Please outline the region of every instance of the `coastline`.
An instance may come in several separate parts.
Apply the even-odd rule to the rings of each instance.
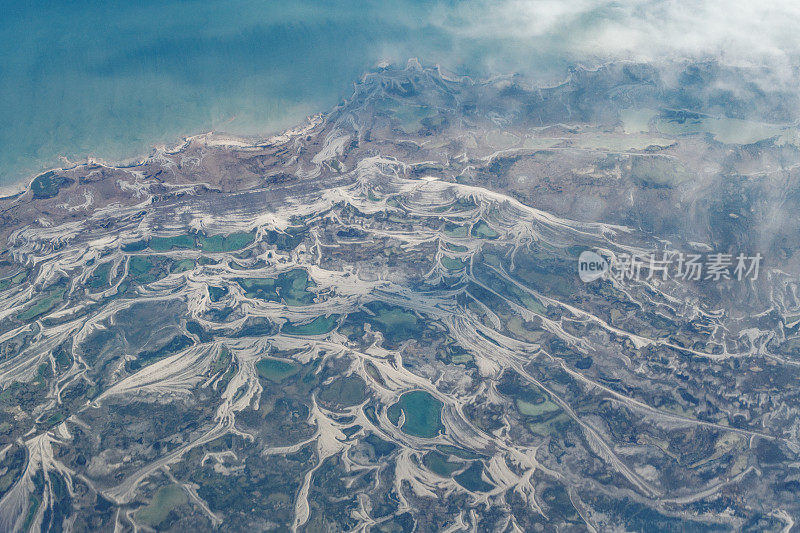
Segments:
[[[243,135],[212,131],[184,136],[172,146],[161,143],[154,144],[146,155],[124,158],[114,161],[109,161],[96,156],[87,156],[85,160],[70,165],[54,166],[30,173],[24,178],[12,183],[0,185],[0,201],[11,199],[22,194],[31,189],[33,181],[38,177],[49,172],[59,172],[73,170],[82,166],[91,165],[97,165],[107,168],[131,168],[139,166],[161,153],[172,154],[177,153],[190,143],[199,141],[204,142],[208,146],[227,146],[245,149],[279,141],[292,135],[303,132],[319,123],[325,113],[319,113],[308,116],[296,126],[280,130],[268,135]]]
[[[49,167],[31,174],[29,173],[27,177],[12,183],[0,185],[0,200],[5,200],[23,193],[30,189],[33,181],[38,177],[49,172],[69,171],[87,165],[98,165],[109,168],[129,168],[139,166],[160,152],[169,153],[177,152],[193,140],[208,136],[215,135],[213,131],[187,136],[170,148],[163,144],[154,144],[147,155],[121,159],[112,162],[96,156],[87,156],[85,160],[69,165]],[[227,134],[218,134],[227,136],[234,140],[234,136]],[[236,141],[244,144],[243,140]]]
[[[316,126],[331,110],[309,110],[294,121],[280,121],[273,130],[268,127],[260,133],[233,133],[220,130],[210,130],[200,133],[178,136],[179,140],[171,144],[160,142],[150,144],[149,151],[128,157],[112,158],[105,158],[94,155],[88,155],[82,160],[73,163],[63,156],[58,157],[72,164],[57,165],[42,167],[38,170],[25,172],[23,178],[4,184],[0,184],[0,200],[8,200],[24,193],[31,188],[31,184],[37,177],[50,172],[70,171],[85,165],[98,165],[108,168],[130,168],[139,166],[160,153],[176,153],[192,141],[203,141],[209,146],[227,146],[245,149],[281,141],[309,130]]]
[[[72,164],[44,166],[38,170],[25,172],[24,177],[6,184],[0,184],[0,200],[8,200],[24,193],[31,188],[32,183],[37,177],[47,173],[73,170],[81,166],[94,164],[109,168],[130,168],[138,166],[160,153],[175,153],[192,141],[205,141],[208,146],[229,146],[244,149],[281,141],[302,133],[316,126],[326,115],[341,105],[342,101],[322,111],[317,110],[277,128],[266,133],[242,134],[211,130],[201,133],[178,136],[180,140],[171,145],[162,142],[149,144],[150,148],[145,154],[116,158],[105,158],[94,155],[87,155],[84,159],[73,163],[63,155],[57,157]],[[470,76],[456,73],[437,63],[426,65],[416,57],[410,57],[404,62],[396,62],[380,61],[361,74],[353,84],[358,86],[371,76],[386,70],[396,69],[400,70],[434,68],[446,80],[461,83],[489,82],[498,79],[514,79],[515,75],[509,74],[492,76],[486,79],[476,80]],[[346,101],[352,97],[352,93],[342,98]]]

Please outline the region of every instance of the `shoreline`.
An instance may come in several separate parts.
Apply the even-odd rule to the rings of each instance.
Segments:
[[[168,150],[164,144],[154,144],[147,155],[124,158],[111,162],[96,156],[88,156],[82,161],[69,165],[47,167],[33,173],[29,173],[27,177],[8,184],[0,185],[0,200],[5,200],[23,193],[30,189],[34,180],[40,176],[52,172],[70,171],[85,165],[95,164],[109,168],[129,168],[141,165],[160,151],[168,152],[180,150],[189,141],[200,136],[213,134],[213,132],[182,137],[182,141],[176,144],[174,150]],[[65,156],[59,156],[59,158],[66,160]]]
[[[324,112],[306,116],[307,117],[297,125],[265,135],[258,135],[236,134],[212,130],[202,133],[187,135],[173,145],[160,143],[152,145],[150,150],[146,155],[129,157],[113,161],[109,161],[96,156],[87,156],[85,160],[69,165],[56,166],[45,168],[17,181],[8,184],[0,185],[0,201],[11,199],[24,193],[31,189],[33,181],[38,177],[49,172],[60,172],[73,170],[82,166],[91,165],[98,165],[103,167],[120,169],[140,166],[160,153],[173,154],[178,152],[193,141],[205,141],[207,146],[222,147],[226,146],[244,149],[264,145],[301,132],[318,124]]]
[[[327,109],[306,114],[305,117],[274,130],[255,134],[240,134],[211,130],[201,133],[185,135],[171,147],[164,143],[153,143],[146,154],[109,160],[97,156],[87,155],[85,159],[70,165],[57,165],[26,173],[26,176],[7,184],[0,184],[0,200],[7,200],[22,194],[31,188],[32,183],[37,177],[47,173],[73,170],[83,165],[96,164],[108,168],[132,168],[140,165],[159,153],[175,153],[191,142],[203,139],[210,146],[230,146],[244,149],[278,141],[303,132],[317,125],[322,118],[338,107],[338,103]],[[410,68],[434,68],[447,78],[455,80],[462,80],[469,77],[456,74],[436,64],[425,66],[415,57],[409,57],[404,64],[398,63],[379,62],[362,74],[354,84],[357,85],[370,75],[388,69],[406,70]],[[352,97],[352,93],[344,98],[345,101]],[[57,157],[68,161],[63,155]]]
[[[58,165],[27,173],[27,176],[7,184],[0,184],[0,200],[6,200],[22,194],[31,188],[32,183],[37,177],[47,173],[73,170],[83,165],[95,164],[108,168],[132,168],[142,164],[159,153],[175,153],[191,142],[203,139],[211,146],[227,146],[246,148],[277,141],[288,136],[300,133],[317,124],[319,119],[337,108],[339,103],[329,109],[306,115],[305,118],[272,132],[263,134],[238,134],[212,130],[202,133],[186,135],[171,148],[166,143],[154,143],[147,154],[108,160],[97,156],[87,155],[84,160],[70,165]],[[504,79],[511,80],[515,78],[516,74],[498,74],[477,80],[470,76],[456,73],[437,63],[425,64],[416,57],[409,57],[404,63],[380,61],[364,72],[354,84],[361,84],[370,76],[385,70],[397,69],[402,70],[431,68],[436,70],[443,79],[460,83],[484,83]],[[56,156],[64,160],[69,161],[65,156]],[[565,80],[569,80],[569,73],[565,73]],[[556,86],[564,81],[555,81]],[[344,98],[345,102],[353,95]]]
[[[62,155],[55,157],[69,164],[44,167],[32,172],[25,172],[26,176],[6,184],[0,184],[0,201],[11,199],[24,193],[31,188],[32,182],[38,177],[49,172],[69,171],[85,165],[97,164],[103,167],[121,169],[139,166],[160,153],[174,154],[193,141],[205,141],[208,146],[228,146],[244,149],[278,141],[289,136],[298,134],[318,124],[321,119],[329,113],[330,109],[326,111],[316,111],[281,127],[261,133],[235,133],[214,130],[181,136],[173,145],[162,142],[150,144],[150,150],[143,154],[115,159],[107,159],[92,155],[88,155],[78,162],[73,162]]]
[[[139,155],[109,160],[96,156],[89,155],[77,163],[43,167],[15,181],[0,185],[0,200],[7,200],[24,193],[31,188],[32,182],[38,177],[49,172],[71,171],[81,166],[94,164],[109,168],[131,168],[139,166],[160,153],[175,153],[193,141],[205,141],[208,146],[227,146],[243,149],[280,141],[314,127],[326,116],[338,109],[342,102],[323,111],[306,114],[304,118],[266,132],[238,134],[212,130],[183,136],[171,146],[162,142],[150,145],[150,150]],[[415,57],[411,57],[404,63],[389,63],[382,61],[363,73],[354,84],[357,92],[357,87],[372,76],[387,70],[434,69],[445,81],[473,84],[506,82],[510,84],[519,85],[529,90],[553,88],[570,83],[574,76],[574,71],[597,72],[615,64],[639,64],[633,60],[610,61],[595,65],[577,64],[565,72],[562,77],[554,77],[546,83],[537,83],[521,74],[497,74],[483,78],[475,78],[469,75],[461,75],[450,70],[438,63],[425,64]],[[763,124],[790,128],[796,125],[790,122],[780,123],[763,121]],[[667,64],[684,66],[692,63],[687,58]],[[72,163],[65,156],[57,156],[68,163]],[[350,97],[344,97],[343,102],[347,102],[355,93],[351,93]]]

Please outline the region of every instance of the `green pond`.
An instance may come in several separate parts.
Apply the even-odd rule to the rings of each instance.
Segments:
[[[307,289],[316,285],[304,269],[293,269],[293,270],[279,274],[277,278],[239,278],[235,280],[245,291],[246,297],[275,302],[282,301],[291,306],[307,305],[313,303],[315,293]]]
[[[443,477],[448,477],[465,466],[463,462],[453,462],[448,460],[448,457],[437,451],[433,451],[427,453],[423,458],[423,464],[431,471]]]
[[[483,469],[484,471],[483,463],[480,461],[474,461],[470,467],[460,474],[456,475],[454,478],[458,484],[467,489],[474,492],[486,492],[492,489],[493,487],[482,479]]]
[[[234,251],[245,247],[254,241],[254,235],[251,233],[235,233],[226,236],[220,235],[206,236],[202,234],[197,236],[197,246],[206,252],[214,253]]]
[[[387,414],[390,420],[395,424],[399,421],[401,413],[405,414],[405,419],[401,430],[410,435],[425,438],[433,438],[440,434],[444,429],[441,419],[442,402],[435,398],[426,391],[412,391],[403,394],[397,403],[388,408]]]
[[[466,262],[463,260],[446,256],[442,256],[441,261],[442,265],[449,270],[454,271],[460,270],[466,267]]]
[[[487,223],[481,220],[473,226],[471,231],[471,235],[475,237],[487,239],[493,239],[498,237],[499,235],[496,231],[489,227]]]
[[[373,302],[364,306],[372,313],[360,312],[349,315],[348,322],[356,324],[368,323],[376,330],[380,331],[388,342],[393,344],[417,337],[423,328],[423,324],[415,314],[400,307],[393,306],[379,302]]]
[[[256,369],[260,377],[276,383],[281,381],[295,374],[299,371],[299,367],[295,364],[280,360],[266,358],[268,359],[263,359],[256,363]]]
[[[188,249],[195,248],[195,238],[191,235],[178,235],[180,236],[168,237],[161,237],[151,238],[148,245],[153,251],[166,251],[175,248],[183,248]]]
[[[127,244],[121,248],[126,252],[134,252],[149,248],[154,251],[161,252],[176,249],[200,249],[205,252],[214,253],[236,251],[248,246],[255,240],[254,233],[241,232],[225,235],[185,234],[168,237],[153,237],[149,239]]]
[[[18,316],[19,319],[25,321],[33,319],[53,309],[60,302],[61,302],[66,292],[66,286],[62,285],[56,285],[47,291],[47,294],[36,301],[33,306],[22,312]]]
[[[90,288],[95,289],[108,285],[110,269],[112,265],[111,261],[98,265],[94,271],[88,278],[86,283]]]
[[[295,335],[319,335],[327,333],[333,330],[337,322],[339,315],[331,315],[317,317],[309,323],[303,324],[297,324],[287,323],[282,328],[283,333]]]
[[[136,518],[143,523],[151,527],[155,527],[166,519],[171,511],[178,506],[188,503],[188,497],[185,491],[177,485],[173,484],[159,488],[156,492],[150,504],[140,509],[136,513]]]

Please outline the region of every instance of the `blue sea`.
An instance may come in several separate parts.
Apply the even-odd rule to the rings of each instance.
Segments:
[[[157,144],[176,144],[184,136],[210,131],[266,135],[303,120],[307,115],[326,110],[351,93],[353,82],[381,61],[403,65],[410,56],[462,74],[482,75],[523,70],[535,64],[560,67],[552,38],[571,30],[567,26],[550,31],[547,43],[506,38],[501,28],[480,26],[496,4],[407,1],[384,2],[314,1],[299,3],[262,0],[60,1],[5,3],[0,30],[0,184],[19,182],[44,169],[93,156],[112,162],[145,155]]]

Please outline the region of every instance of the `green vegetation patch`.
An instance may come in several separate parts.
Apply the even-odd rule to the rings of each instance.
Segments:
[[[217,302],[221,300],[225,296],[228,294],[229,290],[228,288],[224,286],[220,287],[208,285],[208,290],[209,296],[212,302]]]
[[[261,300],[277,302],[279,301],[274,278],[238,278],[234,280],[245,290],[245,296],[249,298],[261,299]]]
[[[561,434],[563,434],[572,423],[572,421],[567,414],[562,411],[542,422],[537,422],[529,424],[529,428],[533,433],[542,437],[555,436]]]
[[[227,347],[223,346],[220,350],[220,352],[210,367],[209,372],[211,375],[215,375],[219,372],[227,368],[230,364],[232,360],[231,354]]]
[[[330,404],[335,404],[344,407],[355,405],[361,403],[366,397],[366,388],[364,380],[360,376],[354,375],[337,378],[322,390],[318,398],[324,402]]]
[[[230,364],[224,374],[218,380],[215,385],[215,389],[219,391],[225,391],[229,383],[238,372],[238,366],[235,362],[232,364]]]
[[[184,259],[176,262],[172,265],[171,270],[172,273],[180,273],[193,270],[196,265],[194,260],[190,259]]]
[[[425,438],[433,438],[440,434],[444,429],[441,419],[442,402],[425,391],[418,390],[405,393],[401,396],[398,402],[388,408],[387,415],[394,424],[399,421],[401,412],[406,416],[401,430],[410,435]]]
[[[31,320],[40,316],[48,312],[58,305],[58,303],[62,301],[67,289],[65,284],[59,284],[47,290],[45,295],[41,297],[29,308],[18,315],[18,319],[25,321]]]
[[[548,400],[543,401],[539,403],[531,403],[517,398],[516,402],[518,410],[522,415],[535,417],[555,412],[561,410],[558,406]]]
[[[194,263],[190,260],[173,261],[171,258],[157,255],[147,256],[134,255],[129,258],[128,269],[128,273],[129,279],[143,285],[153,282],[176,270],[181,271]]]
[[[315,294],[307,289],[311,287],[317,286],[304,269],[295,269],[278,276],[277,283],[279,294],[288,305],[296,306],[307,305],[313,302]]]
[[[4,496],[7,491],[11,488],[16,480],[21,476],[25,466],[26,456],[24,449],[17,444],[13,444],[10,450],[8,451],[0,469],[3,473],[0,476],[0,497]],[[3,433],[9,431],[6,427]],[[10,427],[8,423],[3,424]]]
[[[450,358],[451,362],[458,364],[467,364],[474,361],[474,357],[468,353],[453,355]]]
[[[455,364],[469,364],[474,361],[474,357],[457,343],[452,342],[447,344],[442,348],[442,352],[439,358],[444,361]]]
[[[29,498],[29,505],[25,520],[21,529],[21,531],[28,531],[35,517],[39,507],[41,501],[37,495],[31,494]]]
[[[147,257],[141,256],[132,256],[129,261],[129,274],[135,279],[141,279],[155,266]]]
[[[458,245],[450,243],[445,243],[445,247],[449,250],[455,252],[461,253],[469,251],[468,250],[467,246]]]
[[[128,362],[127,366],[129,370],[134,372],[159,360],[175,353],[193,344],[192,339],[185,335],[177,335],[162,347],[156,350],[148,351],[143,351],[138,354],[136,359]]]
[[[61,187],[70,186],[75,180],[57,175],[54,171],[50,171],[36,177],[31,184],[31,188],[35,199],[46,199],[55,197],[58,193]]]
[[[98,289],[109,285],[109,273],[113,262],[109,262],[103,263],[97,266],[94,271],[87,280],[87,285],[92,289]]]
[[[50,524],[49,531],[61,531],[61,526],[66,518],[72,514],[73,509],[72,502],[66,482],[62,476],[54,472],[50,472],[48,476],[52,493],[51,507],[44,515],[44,524]]]
[[[524,290],[518,286],[502,278],[494,271],[488,268],[483,267],[476,261],[474,270],[475,274],[488,286],[496,292],[537,314],[544,315],[546,310],[542,302],[530,293]],[[520,261],[520,269],[524,268],[524,262]]]
[[[0,291],[5,290],[10,287],[21,284],[27,277],[27,271],[23,270],[10,277],[0,280]]]
[[[528,384],[515,372],[506,372],[497,387],[498,392],[513,399],[519,412],[526,420],[531,431],[535,434],[544,437],[556,435],[563,432],[571,424],[571,420],[559,406],[550,400],[549,396],[536,386]]]
[[[71,367],[73,360],[72,356],[65,350],[63,345],[56,348],[53,352],[54,361],[55,361],[57,370],[65,370]]]
[[[426,122],[432,120],[436,117],[436,111],[425,105],[411,104],[392,98],[383,98],[375,103],[375,111],[382,114],[389,116],[395,121],[397,127],[407,133],[415,133],[428,123]]]

